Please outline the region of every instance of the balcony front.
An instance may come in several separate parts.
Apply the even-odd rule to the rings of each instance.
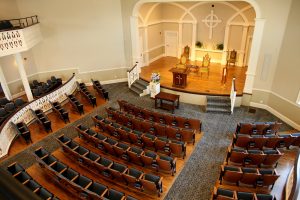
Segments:
[[[42,39],[39,22],[37,16],[28,17],[24,18],[7,20],[0,21],[0,57],[1,57],[18,53],[28,50],[40,42]]]

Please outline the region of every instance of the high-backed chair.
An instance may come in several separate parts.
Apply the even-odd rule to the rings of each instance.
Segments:
[[[228,51],[227,56],[227,61],[226,66],[230,66],[228,65],[233,64],[235,66],[236,61],[237,57],[237,51],[235,50],[231,50],[233,51]]]
[[[232,200],[237,199],[237,196],[236,191],[228,190],[229,189],[218,188],[214,187],[213,198],[213,200]]]
[[[230,166],[226,166],[222,165],[221,167],[221,171],[219,180],[221,185],[223,180],[224,180],[228,182],[235,183],[237,185],[239,184],[239,180],[240,180],[243,174],[241,169],[240,167]]]
[[[210,58],[209,54],[205,54],[207,55],[203,56],[202,65],[199,70],[201,76],[202,78],[202,73],[207,73],[207,76],[209,76],[209,70],[210,62],[211,58]]]

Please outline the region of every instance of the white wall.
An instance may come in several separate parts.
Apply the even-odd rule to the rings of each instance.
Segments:
[[[18,8],[16,4],[16,0],[0,0],[0,20],[8,19],[12,19],[19,18],[19,13]]]
[[[124,47],[123,42],[121,10],[119,0],[66,0],[62,1],[58,0],[17,0],[21,16],[38,15],[41,25],[41,29],[43,37],[43,41],[36,46],[32,50],[39,72],[53,70],[58,70],[64,68],[79,68],[80,72],[98,71],[104,69],[124,67],[125,63],[124,58]]]

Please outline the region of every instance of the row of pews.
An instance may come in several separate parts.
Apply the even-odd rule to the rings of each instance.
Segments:
[[[226,157],[224,162],[221,166],[220,175],[213,192],[212,199],[243,199],[272,200],[277,198],[269,193],[280,176],[277,172],[275,168],[276,168],[279,160],[284,154],[278,149],[289,148],[292,146],[299,146],[300,133],[289,134],[279,133],[280,127],[282,123],[278,122],[255,122],[253,123],[238,123],[237,126],[236,131],[233,135],[232,143],[228,148]],[[238,186],[236,190],[232,189],[232,185]],[[255,189],[249,189],[249,186]]]

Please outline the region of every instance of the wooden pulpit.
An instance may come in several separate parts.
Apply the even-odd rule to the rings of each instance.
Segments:
[[[187,69],[173,68],[170,70],[173,74],[173,85],[171,86],[176,87],[185,88],[187,84]]]

